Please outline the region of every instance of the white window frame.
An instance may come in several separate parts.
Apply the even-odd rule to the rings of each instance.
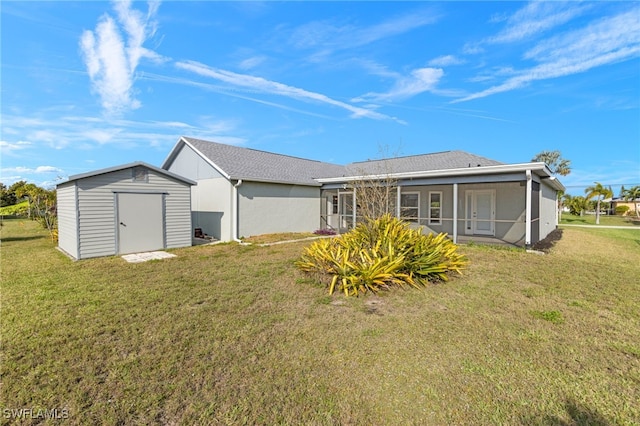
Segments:
[[[442,213],[443,195],[443,191],[430,191],[428,194],[428,221],[429,225],[442,225]],[[432,195],[438,195],[439,201],[439,207],[432,207]],[[432,211],[438,210],[439,212],[437,219],[432,217]]]
[[[406,192],[402,191],[400,199],[400,215],[401,219],[406,221],[413,222],[418,222],[420,218],[420,192],[418,191],[409,192],[409,191]],[[406,196],[410,196],[413,195],[417,195],[417,206],[413,206],[409,207],[403,205],[402,199]],[[417,215],[415,218],[404,215],[406,210],[414,210],[417,209]]]

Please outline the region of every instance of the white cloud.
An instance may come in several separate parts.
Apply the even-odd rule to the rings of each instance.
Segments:
[[[97,25],[95,31],[86,31],[81,35],[80,46],[92,85],[92,89],[99,95],[104,110],[110,114],[117,114],[124,111],[138,108],[141,103],[135,98],[134,83],[134,74],[142,57],[157,61],[163,61],[163,57],[152,51],[143,47],[144,42],[155,34],[157,24],[153,19],[160,3],[149,3],[148,12],[146,16],[139,11],[131,9],[131,1],[115,1],[114,6],[117,16],[117,21],[109,15],[103,15]],[[127,37],[123,38],[121,28]]]
[[[413,70],[408,76],[403,76],[398,78],[392,88],[387,93],[377,93],[371,92],[353,100],[354,102],[371,101],[390,101],[406,99],[419,94],[426,92],[434,91],[437,84],[444,74],[443,70],[439,68],[422,68]]]
[[[507,24],[506,28],[495,36],[489,38],[484,41],[488,43],[508,43],[517,41],[528,38],[563,24],[580,15],[590,6],[581,3],[567,2],[534,1],[529,3],[524,7],[508,18],[501,17],[499,20],[494,18],[493,22],[506,20]]]
[[[62,170],[56,167],[50,166],[39,166],[33,171],[36,173],[58,173],[62,172]]]
[[[365,45],[390,37],[402,34],[420,27],[437,22],[438,17],[429,10],[418,10],[403,15],[392,17],[380,23],[367,27],[362,27],[347,23],[336,23],[330,20],[316,21],[305,24],[295,29],[290,36],[290,43],[298,48],[320,48],[324,57],[332,51],[348,49]]]
[[[444,55],[446,56],[441,56],[433,59],[428,62],[428,65],[432,67],[443,67],[455,65],[459,65],[465,63],[465,61],[452,55]]]
[[[281,83],[250,75],[236,73],[220,69],[209,67],[203,64],[193,61],[185,61],[176,63],[177,68],[185,70],[226,83],[230,85],[250,90],[264,93],[277,95],[306,102],[315,102],[341,108],[351,112],[351,118],[369,118],[378,120],[387,119],[395,119],[386,115],[364,108],[351,105],[347,103],[335,100],[325,95]],[[268,104],[265,100],[260,102]]]
[[[10,142],[4,141],[0,141],[0,152],[4,155],[11,155],[17,152],[28,148],[32,146],[31,142],[24,141]]]
[[[259,56],[255,56],[245,59],[238,64],[239,68],[245,70],[253,69],[262,63],[267,59],[265,55],[261,55]]]
[[[640,56],[640,16],[635,8],[627,12],[611,17],[604,18],[581,29],[559,35],[543,41],[525,54],[525,58],[541,62],[534,67],[520,71],[514,71],[513,75],[502,83],[454,101],[461,102],[484,97],[499,93],[517,89],[536,81],[560,77],[584,72],[596,67],[632,59]]]

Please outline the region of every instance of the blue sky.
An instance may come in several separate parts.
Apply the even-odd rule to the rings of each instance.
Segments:
[[[541,150],[559,150],[572,164],[572,174],[561,179],[570,193],[579,194],[595,181],[618,188],[640,184],[640,2],[210,2],[1,2],[1,181],[6,184],[22,179],[46,186],[74,174],[139,160],[159,166],[181,135],[340,164],[371,159],[459,149],[508,163],[526,163]]]

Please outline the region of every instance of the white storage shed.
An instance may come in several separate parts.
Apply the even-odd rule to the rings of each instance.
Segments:
[[[125,254],[188,246],[192,245],[191,202],[191,187],[195,182],[171,172],[142,162],[136,162],[72,176],[67,181],[57,185],[57,201],[59,248],[75,259]]]

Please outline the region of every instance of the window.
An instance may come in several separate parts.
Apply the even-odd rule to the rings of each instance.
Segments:
[[[133,181],[136,182],[148,182],[148,169],[147,169],[143,167],[134,167],[133,172]]]
[[[419,202],[419,192],[407,192],[401,194],[401,206],[400,213],[401,219],[413,222],[417,222],[420,216],[419,207],[420,203]]]
[[[442,224],[442,205],[441,207],[442,199],[442,192],[429,192],[429,224],[438,225]]]
[[[338,197],[339,196],[336,195],[332,196],[332,212],[333,214],[337,214],[338,212]]]

